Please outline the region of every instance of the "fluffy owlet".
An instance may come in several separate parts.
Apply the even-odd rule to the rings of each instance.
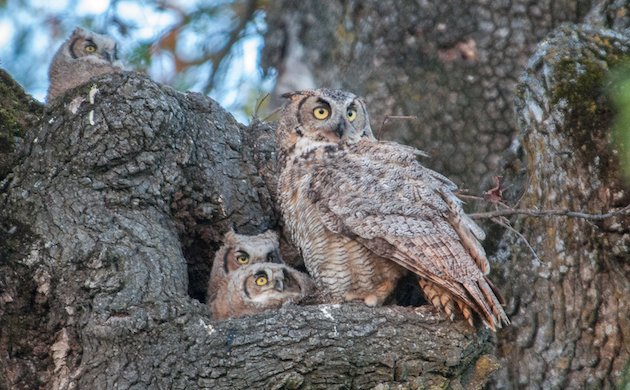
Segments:
[[[50,84],[47,97],[48,103],[68,90],[85,83],[91,78],[95,76],[123,71],[123,67],[117,56],[117,45],[115,41],[107,36],[95,33],[78,27],[58,50],[53,58],[49,71]]]
[[[276,232],[270,230],[258,235],[240,235],[231,230],[226,233],[223,244],[215,254],[213,262],[208,286],[207,301],[209,305],[217,297],[217,292],[226,283],[231,273],[242,267],[257,263],[265,262],[272,263],[284,263],[280,254],[278,236]]]
[[[430,302],[452,318],[458,309],[472,325],[474,312],[493,330],[509,321],[502,307],[502,299],[488,278],[489,265],[480,241],[485,234],[462,210],[459,199],[454,195],[455,185],[445,177],[421,165],[416,158],[422,153],[413,148],[390,142],[377,141],[372,135],[364,103],[355,95],[342,91],[321,89],[292,93],[284,108],[277,130],[280,164],[279,188],[280,205],[286,228],[293,241],[300,250],[307,268],[319,289],[335,302],[361,300],[370,305],[381,304],[392,292],[399,278],[409,271],[418,275],[420,287]]]
[[[250,266],[240,268],[228,275],[227,283],[222,284],[217,292],[217,298],[209,305],[214,319],[219,320],[244,316],[278,308],[287,303],[297,303],[313,292],[314,285],[308,276],[284,264],[270,263],[258,263]]]

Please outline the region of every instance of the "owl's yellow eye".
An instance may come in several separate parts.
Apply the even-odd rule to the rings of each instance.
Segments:
[[[357,111],[355,109],[351,108],[347,110],[347,117],[350,122],[352,122],[356,119],[357,115]]]
[[[249,256],[247,253],[243,252],[238,252],[236,256],[236,261],[240,264],[242,265],[250,263],[249,262]]]
[[[330,116],[330,111],[326,108],[321,106],[314,109],[313,114],[316,119],[321,120],[328,118],[329,114]]]
[[[90,44],[85,47],[85,51],[88,53],[92,53],[96,51],[97,49],[98,48],[94,45]]]
[[[267,284],[268,282],[268,280],[266,276],[258,276],[255,281],[258,286],[263,286]]]

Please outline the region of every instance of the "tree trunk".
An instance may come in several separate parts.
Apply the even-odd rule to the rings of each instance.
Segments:
[[[248,128],[239,124],[214,101],[199,94],[184,94],[156,84],[141,75],[126,73],[104,76],[74,90],[42,114],[38,123],[26,132],[21,159],[0,187],[0,388],[14,389],[129,388],[225,389],[242,388],[362,388],[403,384],[416,389],[430,386],[480,388],[498,365],[490,353],[492,337],[486,330],[476,332],[463,323],[443,320],[428,308],[385,307],[372,309],[361,305],[289,306],[275,312],[221,322],[213,321],[203,303],[211,258],[224,233],[231,227],[245,234],[279,227],[275,206],[275,140],[272,127],[256,123]]]
[[[16,150],[26,130],[31,127],[38,118],[42,116],[43,106],[31,97],[24,93],[23,89],[2,69],[0,69],[0,96],[2,96],[2,102],[0,108],[0,183],[4,179],[16,164],[18,158]]]
[[[627,382],[630,348],[630,214],[600,221],[560,218],[534,219],[519,216],[513,224],[534,247],[538,259],[510,233],[504,239],[502,273],[504,290],[510,298],[512,325],[501,334],[499,347],[503,367],[495,379],[498,388],[522,386],[531,388],[611,388],[620,383],[624,368]],[[530,59],[526,72],[519,85],[516,105],[522,131],[522,142],[528,166],[528,184],[519,205],[524,208],[581,210],[595,214],[613,211],[630,205],[630,189],[624,184],[616,145],[612,142],[611,123],[613,112],[605,90],[611,68],[630,57],[630,36],[585,25],[563,27],[552,34]]]

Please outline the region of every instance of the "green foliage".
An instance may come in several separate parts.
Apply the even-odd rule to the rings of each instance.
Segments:
[[[139,69],[147,69],[151,62],[151,42],[144,42],[139,44],[131,50],[127,58],[127,62],[134,68]]]
[[[624,65],[619,67],[613,74],[611,78],[611,86],[610,91],[615,105],[617,109],[617,114],[614,126],[614,132],[615,142],[618,148],[620,155],[620,160],[626,180],[630,185],[630,62]]]

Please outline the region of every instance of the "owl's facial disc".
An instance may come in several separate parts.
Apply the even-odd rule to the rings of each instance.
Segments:
[[[325,100],[318,97],[306,98],[304,106],[306,118],[302,118],[306,121],[312,121],[318,130],[319,136],[329,141],[337,142],[343,139],[351,138],[356,131],[351,123],[356,118],[357,112],[353,104],[345,110],[337,109]]]
[[[283,263],[281,256],[278,249],[274,248],[272,251],[268,252],[266,257],[266,261],[272,263],[276,263],[280,264]]]

